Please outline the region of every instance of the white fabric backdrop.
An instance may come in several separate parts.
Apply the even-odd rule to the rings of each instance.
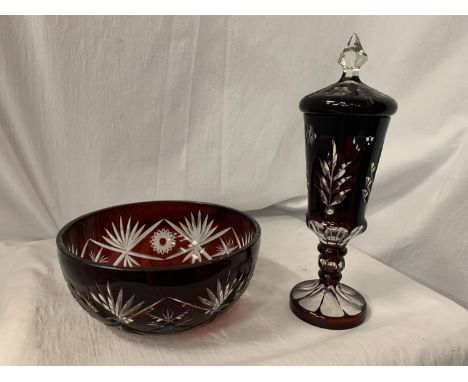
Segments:
[[[151,199],[191,199],[222,203],[243,209],[258,209],[296,197],[287,207],[300,214],[304,212],[305,172],[302,117],[297,107],[301,96],[336,81],[341,73],[335,59],[351,33],[357,31],[370,59],[362,71],[362,81],[396,98],[400,107],[390,126],[368,210],[368,232],[352,242],[355,246],[468,307],[468,235],[464,232],[468,224],[467,174],[468,114],[466,68],[468,53],[468,21],[466,17],[0,17],[0,239],[28,240],[54,237],[59,227],[77,215],[112,204]]]

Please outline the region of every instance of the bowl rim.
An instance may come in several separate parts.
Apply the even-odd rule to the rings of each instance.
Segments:
[[[59,230],[56,237],[56,244],[60,252],[68,256],[77,261],[96,268],[110,270],[128,272],[148,272],[177,270],[186,269],[197,268],[224,261],[241,253],[254,246],[259,241],[261,234],[261,228],[258,222],[249,214],[228,206],[214,203],[203,202],[188,200],[149,200],[145,201],[126,203],[107,207],[83,214],[70,221]],[[94,262],[94,261],[79,257],[70,252],[63,242],[63,236],[68,229],[86,217],[110,210],[115,208],[119,208],[146,203],[185,203],[197,205],[201,205],[220,208],[234,212],[243,216],[249,220],[253,224],[255,231],[252,240],[246,245],[233,251],[227,255],[199,263],[194,263],[166,266],[140,267],[135,268],[131,267],[126,268],[112,265],[108,265]]]

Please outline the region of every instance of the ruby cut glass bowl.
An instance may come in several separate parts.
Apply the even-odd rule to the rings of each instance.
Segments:
[[[111,207],[82,216],[65,225],[57,235],[58,254],[63,274],[71,293],[78,303],[91,315],[105,324],[140,334],[152,334],[173,333],[189,329],[209,322],[237,301],[246,289],[254,271],[260,244],[260,227],[254,219],[239,211],[218,205],[183,201],[153,201]]]

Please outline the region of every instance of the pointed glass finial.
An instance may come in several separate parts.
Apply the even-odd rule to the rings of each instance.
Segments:
[[[367,55],[362,46],[359,39],[358,35],[355,33],[353,33],[348,42],[346,46],[341,53],[338,58],[338,62],[342,67],[345,73],[346,77],[358,76],[358,72],[361,67],[367,62]]]

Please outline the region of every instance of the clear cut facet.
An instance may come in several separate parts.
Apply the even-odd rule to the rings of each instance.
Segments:
[[[358,36],[356,33],[353,33],[348,42],[346,46],[341,53],[338,58],[338,63],[342,66],[344,71],[353,70],[359,70],[367,61],[367,54],[363,49]]]

